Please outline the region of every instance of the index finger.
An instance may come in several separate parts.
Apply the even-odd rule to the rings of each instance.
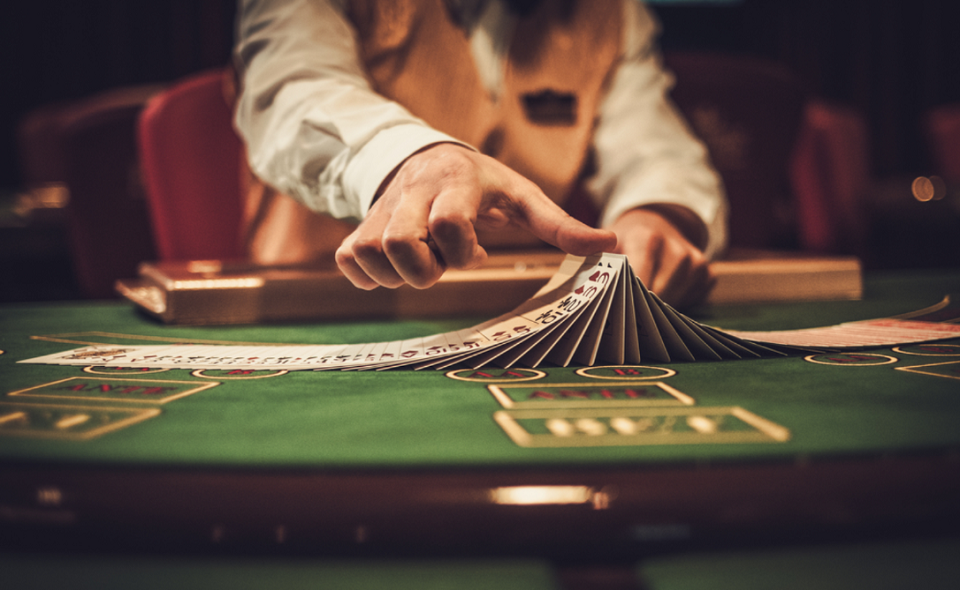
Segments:
[[[534,235],[544,241],[568,253],[583,256],[614,250],[617,244],[617,236],[613,231],[593,228],[577,220],[568,214],[534,185],[535,192],[528,189],[515,194],[512,200],[518,210],[512,217]]]

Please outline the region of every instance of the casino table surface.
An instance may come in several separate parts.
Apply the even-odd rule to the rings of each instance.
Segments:
[[[960,340],[862,351],[735,361],[501,370],[345,372],[137,371],[22,364],[18,361],[89,344],[224,343],[326,344],[382,341],[433,334],[478,323],[479,318],[217,327],[175,327],[158,324],[122,302],[10,305],[0,309],[0,517],[3,546],[8,548],[125,547],[325,555],[341,558],[472,558],[636,561],[644,557],[735,547],[948,536],[960,519],[956,498],[960,488]],[[960,293],[960,270],[868,274],[864,300],[709,307],[690,313],[697,320],[720,328],[754,330],[805,328],[896,315],[933,305],[949,293]],[[492,565],[540,574],[512,561]]]

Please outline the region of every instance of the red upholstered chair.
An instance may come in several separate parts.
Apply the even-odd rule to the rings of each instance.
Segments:
[[[724,181],[730,203],[730,245],[751,248],[795,248],[823,252],[852,251],[845,239],[856,234],[861,197],[868,181],[866,131],[858,114],[812,100],[796,77],[782,65],[753,57],[705,53],[666,54],[664,63],[677,79],[672,98],[709,150],[713,162]]]
[[[800,244],[803,249],[815,252],[865,254],[867,228],[866,224],[867,208],[864,201],[871,184],[869,157],[869,140],[866,122],[860,114],[848,108],[812,101],[806,106],[803,127],[791,162],[790,175],[795,196]]]
[[[953,104],[938,107],[931,110],[926,116],[924,122],[924,129],[933,160],[937,171],[947,182],[954,184],[960,184],[960,104]]]
[[[672,97],[696,133],[708,147],[713,162],[724,181],[731,207],[730,228],[730,245],[755,248],[792,247],[796,239],[796,228],[790,216],[792,197],[787,171],[789,161],[802,120],[803,110],[807,97],[804,88],[787,70],[773,63],[753,58],[706,53],[667,54],[666,67],[675,74],[677,80]]]
[[[137,86],[114,89],[79,100],[42,107],[28,114],[18,126],[18,146],[24,183],[29,187],[52,183],[65,186],[69,193],[69,202],[66,208],[66,227],[72,262],[81,293],[88,298],[115,298],[114,283],[117,279],[134,276],[138,263],[155,257],[147,210],[144,201],[136,152],[135,122],[147,99],[161,90],[156,86]]]
[[[243,257],[240,236],[241,205],[240,194],[242,145],[232,126],[232,108],[228,103],[229,71],[222,69],[197,74],[184,79],[149,101],[139,120],[138,140],[145,184],[159,257],[164,260],[229,259]]]

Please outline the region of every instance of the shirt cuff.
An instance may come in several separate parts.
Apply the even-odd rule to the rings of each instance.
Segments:
[[[441,132],[426,126],[412,123],[406,123],[389,127],[379,132],[354,156],[344,172],[344,186],[349,200],[359,204],[361,216],[365,216],[371,205],[378,189],[391,172],[413,154],[431,145],[442,143],[455,143],[475,151],[472,146]]]

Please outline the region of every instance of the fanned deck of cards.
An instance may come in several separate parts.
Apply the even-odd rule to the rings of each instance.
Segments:
[[[491,365],[500,367],[553,365],[638,364],[642,362],[713,361],[781,356],[802,351],[844,350],[899,345],[960,337],[959,308],[947,298],[940,305],[904,316],[842,324],[823,328],[772,332],[727,332],[694,321],[673,309],[642,284],[622,254],[602,254],[590,257],[567,256],[557,273],[532,297],[511,312],[472,327],[446,333],[400,341],[355,344],[230,346],[216,345],[91,346],[19,362],[69,365],[198,369],[383,370],[400,368],[440,370],[455,366],[478,368]]]

